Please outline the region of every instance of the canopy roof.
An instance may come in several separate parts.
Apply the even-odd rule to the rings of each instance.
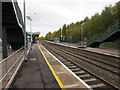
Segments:
[[[23,25],[23,20],[21,11],[16,0],[8,0],[11,2],[2,2],[2,26],[9,27],[7,28],[12,27],[21,27],[22,29]]]

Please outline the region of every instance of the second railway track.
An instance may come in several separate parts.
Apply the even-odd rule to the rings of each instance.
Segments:
[[[118,64],[120,61],[117,59],[115,59],[115,61],[110,60],[110,58],[108,61],[108,57],[105,57],[104,60],[99,60],[100,57],[97,56],[93,54],[93,56],[90,52],[91,58],[88,53],[87,55],[86,53],[86,56],[84,51],[79,52],[81,51],[78,49],[71,48],[53,44],[45,42],[42,42],[42,44],[62,62],[70,69],[79,77],[85,82],[92,88],[105,88],[118,89],[120,88],[119,84],[120,78],[119,79],[120,75],[119,70],[120,69]]]

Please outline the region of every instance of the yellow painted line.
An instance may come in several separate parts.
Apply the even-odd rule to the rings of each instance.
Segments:
[[[39,49],[42,54],[42,55],[44,58],[50,69],[55,78],[59,85],[62,90],[66,90],[64,87],[63,83],[61,81],[57,75],[49,62],[43,52],[40,46],[40,45],[37,44]]]

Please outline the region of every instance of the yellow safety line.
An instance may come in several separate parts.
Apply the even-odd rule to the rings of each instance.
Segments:
[[[67,90],[65,89],[63,84],[59,78],[50,64],[43,52],[40,46],[40,45],[37,44],[39,49],[42,54],[42,55],[44,58],[50,69],[55,78],[59,85],[62,90]]]

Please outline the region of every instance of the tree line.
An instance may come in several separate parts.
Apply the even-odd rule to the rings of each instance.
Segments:
[[[113,6],[111,5],[105,7],[103,11],[99,14],[99,13],[94,14],[96,15],[91,16],[91,18],[85,17],[84,20],[78,21],[79,22],[68,24],[70,25],[65,24],[58,30],[57,30],[54,32],[48,32],[45,37],[46,40],[54,40],[56,37],[61,38],[61,30],[62,32],[62,36],[64,36],[65,41],[75,43],[79,43],[81,40],[82,30],[83,28],[83,37],[84,41],[87,41],[94,37],[94,38],[98,35],[103,34],[108,28],[108,27],[117,22],[118,19],[119,21],[120,17],[120,1],[118,2]]]

